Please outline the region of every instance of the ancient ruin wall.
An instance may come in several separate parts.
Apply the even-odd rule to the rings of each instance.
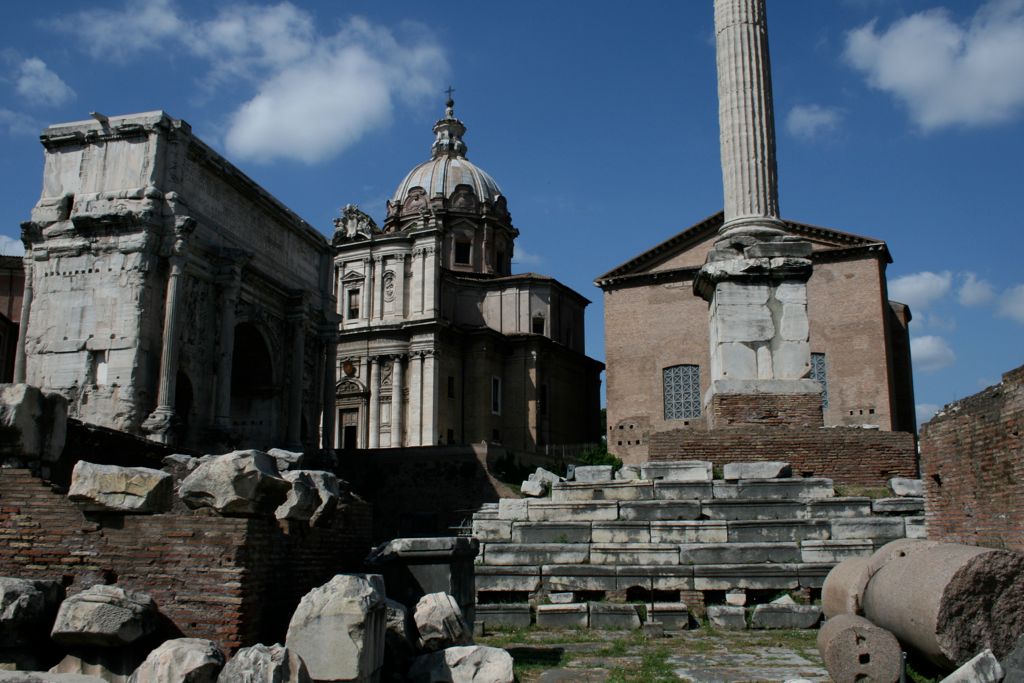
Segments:
[[[282,641],[289,617],[302,595],[340,571],[358,569],[368,551],[371,516],[368,504],[352,503],[332,527],[311,529],[305,525],[280,526],[274,518],[229,518],[191,514],[126,515],[85,515],[64,496],[25,469],[0,469],[0,576],[63,580],[72,594],[101,582],[148,593],[183,636],[211,639],[230,652],[258,641]]]
[[[873,486],[884,486],[890,477],[917,477],[917,464],[913,434],[856,428],[827,427],[818,429],[757,428],[727,428],[711,431],[680,429],[653,435],[650,442],[650,457],[651,461],[668,460],[706,460],[718,466],[737,461],[785,461],[791,463],[794,475],[829,477],[837,484]]]
[[[1024,444],[1021,433],[1024,422],[1024,365],[1005,374],[1000,384],[947,406],[921,429],[921,466],[925,489],[928,537],[932,539],[1024,551]]]

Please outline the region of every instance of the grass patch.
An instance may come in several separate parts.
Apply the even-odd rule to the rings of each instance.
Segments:
[[[837,497],[867,497],[873,499],[887,498],[893,495],[887,487],[883,486],[843,485],[833,485]]]
[[[620,667],[611,670],[608,679],[608,683],[676,683],[679,679],[675,674],[673,668],[667,661],[670,654],[669,648],[665,646],[657,646],[643,653],[640,666],[636,669],[628,669]]]
[[[506,648],[513,659],[513,666],[515,677],[520,678],[527,674],[542,672],[549,669],[563,666],[569,662],[570,658],[563,648],[547,646],[518,646]]]

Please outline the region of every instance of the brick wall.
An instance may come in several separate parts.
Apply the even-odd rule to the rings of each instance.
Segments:
[[[716,394],[712,396],[708,410],[709,425],[712,429],[733,426],[749,425],[803,427],[822,427],[822,400],[818,394]]]
[[[1024,426],[1024,365],[1003,375],[1003,382],[948,406],[921,429],[921,464],[925,490],[928,536],[935,539],[1024,551],[1024,444],[1021,433]]]
[[[64,580],[71,595],[98,583],[111,583],[150,594],[181,636],[212,639],[228,652],[259,641],[272,642],[283,640],[289,618],[300,597],[338,572],[358,569],[369,548],[369,535],[372,522],[369,505],[359,502],[350,505],[329,527],[312,529],[305,525],[280,525],[272,518],[228,518],[198,514],[124,515],[84,515],[71,501],[25,469],[1,469],[0,474],[0,576]]]
[[[737,427],[710,431],[682,429],[652,435],[650,442],[650,460],[705,460],[717,465],[740,461],[785,461],[791,463],[794,475],[830,477],[837,483],[872,486],[884,485],[892,476],[914,477],[918,474],[914,438],[910,433],[839,427],[808,429]]]

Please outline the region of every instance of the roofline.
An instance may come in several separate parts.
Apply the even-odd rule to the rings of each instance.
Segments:
[[[586,306],[593,302],[579,292],[550,276],[530,272],[526,273],[497,276],[476,273],[464,272],[443,268],[443,273],[449,275],[458,280],[475,284],[490,285],[495,283],[512,284],[519,282],[536,282],[556,287],[571,295]]]
[[[670,249],[702,235],[711,228],[720,225],[724,222],[724,213],[720,211],[707,217],[603,274],[594,280],[594,284],[598,286],[603,282],[625,275],[626,271],[633,270],[656,259]],[[786,227],[796,233],[811,236],[816,234],[842,242],[848,242],[852,248],[871,245],[881,245],[886,254],[887,263],[892,263],[892,258],[884,241],[857,234],[816,225],[783,219]]]

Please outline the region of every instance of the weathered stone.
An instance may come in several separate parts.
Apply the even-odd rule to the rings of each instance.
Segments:
[[[940,666],[961,665],[987,646],[999,657],[1007,656],[1024,629],[1024,554],[957,544],[922,541],[902,541],[902,553],[893,554],[871,577],[864,593],[864,615],[878,625],[889,630],[905,644],[914,648],[929,660]],[[923,548],[915,552],[911,549],[916,544]]]
[[[695,520],[701,515],[701,505],[694,501],[656,501],[626,501],[619,503],[619,519],[623,521],[650,521],[659,520],[663,521],[688,520]]]
[[[51,635],[54,640],[67,645],[78,645],[112,647],[130,644],[153,632],[157,626],[157,609],[151,597],[143,593],[128,592],[117,586],[97,585],[67,598],[61,603]]]
[[[726,630],[745,630],[747,625],[745,608],[741,606],[719,605],[707,606],[707,616],[710,624],[715,628]]]
[[[309,592],[301,599],[289,623],[286,640],[287,648],[302,658],[312,678],[319,680],[348,680],[371,681],[383,664],[387,615],[383,596],[365,577],[354,575],[337,575],[327,583]]]
[[[869,557],[856,557],[844,560],[837,565],[828,573],[822,588],[822,608],[824,616],[829,619],[840,614],[862,614],[864,592],[871,575],[869,568]]]
[[[478,565],[475,571],[475,590],[480,591],[507,591],[534,592],[539,589],[541,582],[540,568],[536,566],[498,566]]]
[[[179,486],[179,495],[190,508],[210,507],[224,516],[245,516],[270,514],[284,502],[291,487],[289,483],[280,477],[273,458],[259,450],[235,451],[201,463]]]
[[[444,593],[426,594],[417,604],[413,616],[419,636],[418,645],[422,650],[433,651],[454,646],[472,644],[471,632],[463,620],[462,612],[453,597]]]
[[[903,537],[905,530],[902,518],[864,518],[862,519],[838,519],[832,521],[832,538],[838,540],[875,539],[891,540]]]
[[[1004,670],[990,649],[985,649],[943,679],[940,683],[999,683],[1004,680]]]
[[[215,683],[225,662],[223,654],[212,641],[194,638],[180,638],[166,641],[149,653],[143,664],[136,669],[129,679],[129,683]]]
[[[804,508],[797,512],[796,516],[801,519],[836,518],[853,518],[866,517],[871,514],[871,499],[864,497],[838,497],[805,501]]]
[[[872,504],[872,511],[877,514],[915,514],[924,512],[924,498],[912,497],[896,497],[873,500]]]
[[[711,499],[713,495],[713,485],[711,481],[701,482],[659,481],[654,482],[654,498],[658,500],[702,500]]]
[[[540,628],[585,628],[589,625],[588,614],[588,606],[584,603],[576,603],[574,604],[556,604],[538,605],[536,615],[536,625]]]
[[[801,545],[801,561],[805,563],[838,563],[850,558],[870,556],[875,548],[870,540],[802,540]]]
[[[758,564],[693,565],[693,586],[695,590],[705,591],[712,590],[727,590],[735,588],[742,588],[754,590],[794,590],[800,586],[799,565],[791,564],[762,563]]]
[[[920,497],[924,496],[922,480],[899,477],[894,477],[888,480],[888,485],[894,496],[901,497]]]
[[[408,661],[415,653],[415,637],[411,627],[411,621],[407,608],[397,601],[386,598],[384,599],[386,618],[384,653],[384,667],[399,676],[404,673],[408,665]]]
[[[472,524],[472,532],[474,537],[481,541],[507,541],[512,539],[512,522],[509,520],[478,519],[475,515]]]
[[[724,500],[706,501],[701,504],[701,513],[709,519],[720,520],[751,520],[774,519],[795,519],[803,509],[801,502],[781,500],[760,501],[735,499],[737,500]]]
[[[656,621],[661,623],[666,630],[684,630],[689,628],[691,619],[687,605],[684,603],[672,603],[656,602],[649,606],[648,617],[649,621]]]
[[[538,467],[535,472],[529,475],[529,480],[532,481],[544,482],[550,485],[563,481],[563,478],[552,472],[542,467]]]
[[[589,543],[591,539],[591,524],[587,522],[512,522],[511,533],[511,542],[516,543],[534,544],[539,543]]]
[[[602,602],[590,602],[589,607],[589,624],[591,629],[608,630],[632,630],[639,629],[642,624],[635,606],[631,604],[621,604]]]
[[[529,501],[525,499],[516,499],[500,498],[498,505],[498,518],[502,520],[510,520],[515,521],[528,519],[528,511]]]
[[[0,384],[0,459],[8,457],[28,460],[57,461],[63,450],[66,436],[67,400],[55,393],[45,393],[38,388],[27,384]]]
[[[310,674],[301,656],[290,648],[277,644],[269,646],[258,644],[253,646],[240,649],[223,668],[217,679],[217,683],[313,683]]]
[[[824,478],[789,478],[785,479],[763,479],[741,480],[735,483],[714,482],[714,499],[780,500],[789,501],[829,498],[834,495],[832,479]]]
[[[651,522],[635,522],[631,521],[623,522],[593,522],[591,532],[592,542],[604,544],[615,543],[651,543]]]
[[[680,546],[680,564],[705,565],[776,563],[792,563],[800,561],[800,550],[796,543],[728,543],[724,544],[687,544]]]
[[[408,680],[412,683],[434,683],[440,681],[448,681],[452,683],[511,683],[515,680],[513,670],[513,660],[509,653],[499,648],[472,645],[449,648],[439,652],[423,655],[414,660],[408,674]]]
[[[638,481],[614,481],[594,483],[566,482],[554,484],[552,488],[552,500],[560,502],[614,500],[626,501],[641,500],[650,500],[654,498],[654,488],[652,482]]]
[[[568,502],[564,503],[544,500],[542,501],[532,501],[529,507],[528,516],[530,521],[552,521],[557,522],[580,521],[612,521],[619,518],[619,503],[614,501],[602,502]],[[623,503],[623,505],[631,504],[637,505],[642,503]]]
[[[728,538],[730,542],[748,543],[767,542],[799,542],[809,539],[824,540],[830,537],[830,523],[826,520],[766,520],[746,521],[737,520],[727,522],[728,528]]]
[[[7,670],[0,670],[0,683],[109,683],[104,679],[98,676],[81,674],[18,670],[11,671]]]
[[[637,480],[641,478],[640,466],[634,465],[623,465],[615,474],[615,479],[627,481]]]
[[[727,605],[736,606],[745,606],[747,601],[746,591],[741,590],[735,590],[731,591],[727,591],[725,595],[725,600]]]
[[[574,602],[574,592],[552,592],[548,594],[548,598],[552,604],[569,604]]]
[[[50,669],[50,673],[84,676],[94,676],[108,683],[128,683],[131,675],[144,661],[146,651],[131,647],[96,648],[92,647],[72,647],[59,663]]]
[[[611,544],[601,544],[593,543],[590,548],[590,563],[598,565],[603,564],[626,565],[644,565],[655,566],[679,564],[679,546],[671,544],[615,543]]]
[[[923,516],[913,516],[911,517],[904,517],[905,529],[906,538],[916,540],[927,539],[927,529],[926,518]]]
[[[641,465],[641,478],[647,480],[682,481],[691,482],[712,481],[712,466],[710,462],[691,460],[689,461],[671,461],[649,462]]]
[[[529,627],[531,623],[531,609],[529,603],[500,603],[496,604],[476,605],[476,615],[479,621],[483,621],[487,629],[516,629]]]
[[[51,624],[60,600],[64,596],[60,582],[0,577],[0,647],[14,647],[22,645],[30,645],[40,641]]]
[[[590,545],[585,543],[564,543],[555,542],[528,544],[506,543],[488,544],[484,552],[484,560],[486,564],[494,565],[566,564],[574,564],[587,563],[590,557]]]
[[[310,521],[322,502],[316,486],[308,473],[301,471],[288,471],[281,476],[290,486],[285,500],[275,511],[276,518],[281,520],[304,521]]]
[[[574,475],[575,481],[583,483],[595,483],[612,481],[613,477],[613,470],[612,466],[604,465],[596,465],[592,466],[577,466],[574,471]]]
[[[140,467],[123,467],[90,463],[85,461],[78,461],[74,466],[68,497],[85,510],[136,513],[156,513],[168,511],[172,506],[173,486],[173,477],[168,473],[158,470]]]
[[[893,634],[863,618],[852,614],[841,614],[830,618],[822,625],[817,637],[817,645],[825,666],[833,681],[837,683],[855,683],[863,681],[882,683],[895,683],[900,680],[903,668],[902,651],[899,643]]]
[[[534,497],[544,497],[547,493],[547,485],[542,481],[523,481],[520,487],[520,490],[523,495]]]
[[[617,588],[616,566],[588,565],[545,565],[541,567],[541,573],[543,577],[543,588],[548,592],[562,592],[582,590],[613,591]]]
[[[666,591],[673,591],[694,590],[693,568],[689,566],[669,565],[620,565],[615,568],[616,576],[615,590],[626,591],[632,588],[641,588],[645,590]]]
[[[820,606],[792,604],[779,604],[774,602],[770,604],[755,605],[751,620],[751,627],[757,629],[810,629],[816,627],[821,618],[822,612]]]
[[[1015,681],[1024,681],[1024,633],[1017,640],[1011,652],[1001,660],[1001,664],[1004,670],[1005,674],[1004,680],[1008,683]]]
[[[712,520],[678,521],[650,521],[651,543],[677,543],[682,544],[705,543],[728,543],[728,529],[726,521]]]
[[[757,461],[753,462],[735,462],[724,465],[723,471],[724,479],[731,481],[746,479],[773,479],[791,476],[791,468],[789,463],[776,461]]]
[[[274,459],[278,472],[282,474],[288,471],[304,469],[305,461],[305,456],[303,452],[290,451],[278,448],[272,448],[267,451],[268,455]]]

